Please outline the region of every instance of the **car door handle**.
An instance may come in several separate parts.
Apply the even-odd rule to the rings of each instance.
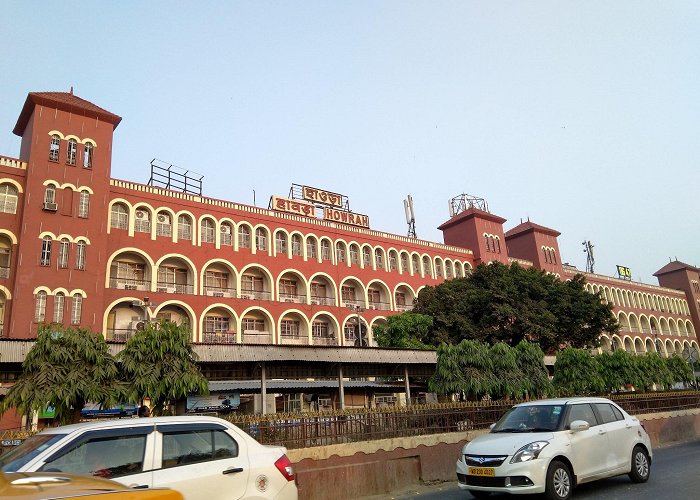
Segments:
[[[227,469],[222,472],[224,474],[229,474],[243,472],[244,469],[241,467],[232,467],[228,469]]]
[[[130,488],[135,489],[145,489],[149,487],[148,485],[130,485]]]
[[[599,435],[603,435],[606,434],[606,431],[602,430],[599,430],[598,433]]]

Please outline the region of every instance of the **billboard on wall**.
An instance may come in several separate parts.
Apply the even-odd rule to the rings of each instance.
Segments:
[[[212,393],[208,395],[202,395],[188,396],[187,401],[187,412],[227,412],[235,410],[240,406],[240,393],[236,391],[225,393]]]

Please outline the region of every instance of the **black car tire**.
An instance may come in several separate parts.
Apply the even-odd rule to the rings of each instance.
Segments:
[[[642,447],[638,445],[633,448],[631,462],[631,469],[629,476],[632,481],[636,483],[641,483],[645,482],[649,479],[651,466],[648,454]]]
[[[486,491],[474,490],[469,490],[469,493],[475,498],[485,498],[489,497],[491,492]]]
[[[568,500],[571,496],[574,486],[572,474],[568,466],[562,462],[555,460],[549,466],[546,477],[546,482],[545,497],[549,500]]]

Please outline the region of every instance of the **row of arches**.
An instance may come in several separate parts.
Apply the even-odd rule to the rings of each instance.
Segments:
[[[615,306],[622,307],[642,309],[688,315],[690,314],[686,298],[676,298],[655,294],[590,283],[586,283],[585,288],[592,293],[599,293],[602,299]]]
[[[198,315],[189,304],[180,300],[169,300],[152,307],[133,297],[124,297],[112,303],[106,308],[104,320],[105,327],[104,336],[109,341],[126,341],[139,330],[144,328],[145,322],[165,319],[189,326],[193,342],[222,344],[226,343],[341,346],[376,345],[371,332],[375,325],[386,324],[386,316],[375,317],[370,320],[352,312],[340,318],[325,309],[310,315],[296,308],[289,308],[276,317],[263,307],[253,306],[238,310],[225,303],[215,303],[209,305]],[[358,332],[358,324],[362,326]]]
[[[663,356],[669,357],[675,354],[680,356],[684,356],[692,349],[698,352],[698,345],[695,340],[663,339],[655,339],[648,337],[631,336],[627,335],[620,336],[616,335],[610,336],[605,334],[601,336],[601,343],[600,350],[603,352],[610,352],[621,349],[633,354],[658,353]]]
[[[187,256],[179,254],[168,254],[155,261],[147,254],[138,248],[121,249],[108,259],[109,272],[105,286],[109,288],[178,294],[203,295],[220,298],[274,301],[314,305],[337,306],[349,306],[380,310],[403,311],[411,309],[419,290],[406,283],[399,283],[392,287],[380,279],[374,279],[366,283],[351,274],[337,281],[327,273],[317,272],[308,278],[297,269],[287,269],[275,275],[263,265],[252,263],[238,269],[225,259],[212,259],[198,269]]]
[[[219,249],[229,247],[234,251],[249,249],[251,253],[291,258],[298,257],[306,261],[327,262],[339,266],[366,268],[437,279],[442,278],[447,279],[463,277],[472,270],[471,262],[446,257],[432,256],[425,253],[413,252],[341,239],[337,239],[278,228],[272,229],[263,224],[255,224],[245,221],[235,222],[229,218],[217,219],[208,214],[197,218],[189,211],[175,211],[167,207],[154,208],[144,203],[130,204],[125,200],[113,200],[110,205],[109,230],[126,230],[130,236],[140,232],[150,234],[152,239],[165,238],[175,243],[185,241],[201,246],[210,244]]]
[[[620,311],[617,314],[617,319],[621,326],[622,331],[637,333],[643,333],[653,335],[676,336],[695,336],[695,329],[690,319],[679,319],[662,317],[658,318],[655,316],[642,314],[638,316],[634,313],[627,313]]]

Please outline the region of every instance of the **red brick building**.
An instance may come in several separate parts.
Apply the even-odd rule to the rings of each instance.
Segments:
[[[211,198],[187,192],[111,178],[112,137],[122,118],[70,93],[29,93],[13,132],[22,138],[19,158],[0,157],[0,331],[3,339],[32,339],[42,321],[78,325],[103,334],[107,340],[124,341],[146,321],[162,317],[189,323],[195,343],[244,345],[251,344],[355,347],[358,315],[372,346],[371,327],[391,315],[409,309],[420,288],[466,274],[478,263],[514,261],[568,278],[578,271],[562,263],[557,240],[559,232],[527,221],[505,231],[505,220],[476,205],[466,204],[441,226],[445,244],[410,238],[369,229],[367,217],[347,211],[342,196],[302,185],[299,198],[274,198],[268,209]],[[675,261],[656,272],[660,287],[588,273],[589,288],[611,302],[623,327],[619,336],[603,339],[603,349],[618,347],[637,353],[660,349],[664,354],[696,348],[700,306],[699,269]]]

